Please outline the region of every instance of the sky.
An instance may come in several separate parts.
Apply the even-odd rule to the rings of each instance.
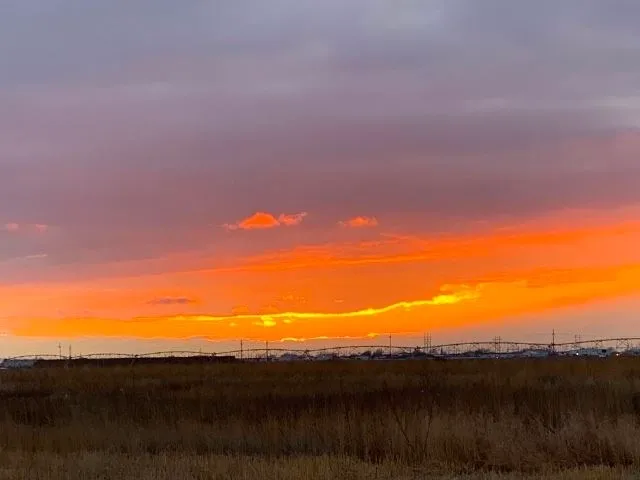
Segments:
[[[640,4],[634,0],[540,0],[532,3],[507,0],[295,0],[95,1],[32,0],[0,3],[0,356],[57,352],[62,343],[84,353],[201,348],[224,350],[240,341],[289,345],[374,342],[391,334],[399,344],[430,332],[434,342],[507,336],[514,340],[534,340],[554,329],[568,336],[640,336],[636,321],[640,305],[640,29]]]

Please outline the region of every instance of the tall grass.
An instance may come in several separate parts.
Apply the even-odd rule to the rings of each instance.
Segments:
[[[253,458],[260,462],[309,462],[303,459],[335,459],[336,465],[346,461],[370,468],[393,465],[396,472],[429,472],[435,474],[468,474],[482,472],[519,475],[586,468],[635,470],[640,467],[640,361],[630,358],[605,359],[355,362],[110,367],[106,368],[60,368],[2,372],[0,376],[0,450],[5,456],[44,455],[62,459],[82,455],[125,458],[191,459],[198,464],[205,458]]]

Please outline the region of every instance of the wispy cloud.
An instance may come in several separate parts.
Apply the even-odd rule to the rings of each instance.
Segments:
[[[187,297],[159,297],[151,300],[147,303],[151,305],[183,305],[192,304],[196,301]]]
[[[511,249],[557,247],[574,245],[597,239],[602,242],[626,237],[631,241],[640,237],[640,222],[627,222],[618,224],[595,227],[567,228],[555,230],[516,230],[504,231],[498,230],[475,235],[429,237],[393,235],[383,235],[383,239],[376,241],[352,242],[300,245],[288,250],[274,251],[246,258],[243,264],[227,269],[231,271],[281,271],[291,269],[305,269],[317,267],[412,263],[467,258],[477,258],[511,250]]]
[[[11,333],[20,336],[109,336],[139,338],[183,338],[195,336],[204,336],[212,338],[224,338],[228,333],[225,328],[242,327],[247,333],[246,338],[262,338],[264,328],[270,329],[274,327],[293,328],[301,321],[298,328],[316,328],[314,321],[325,322],[341,322],[346,319],[372,319],[377,317],[431,307],[452,307],[460,304],[469,303],[479,298],[481,286],[471,287],[463,285],[460,286],[446,286],[435,296],[423,300],[403,301],[388,305],[341,312],[301,311],[280,312],[275,309],[263,308],[261,313],[251,313],[231,315],[186,315],[151,317],[137,317],[127,321],[121,321],[105,318],[93,318],[88,323],[86,318],[33,319],[14,326]],[[263,337],[277,340],[284,338],[281,331],[272,336]],[[313,333],[312,337],[319,337],[320,333]],[[316,325],[322,328],[322,322]]]
[[[0,263],[5,263],[22,262],[35,260],[44,259],[48,257],[48,254],[44,253],[40,253],[38,254],[32,254],[23,256],[8,258],[10,259],[2,260],[0,258]]]
[[[35,254],[29,255],[22,257],[23,259],[28,260],[43,259],[48,257],[48,254],[44,253],[39,253],[41,254]]]
[[[303,212],[292,214],[281,214],[277,217],[271,213],[261,212],[256,212],[251,216],[232,224],[224,224],[223,227],[228,230],[244,230],[267,229],[282,226],[295,226],[300,224],[307,215],[307,212]]]
[[[286,226],[292,226],[299,225],[307,215],[307,212],[303,212],[299,213],[293,214],[286,215],[288,214],[281,214],[278,218],[279,224]]]
[[[45,224],[38,224],[24,223],[10,222],[3,225],[1,229],[7,232],[12,233],[44,233],[49,230],[49,226]]]
[[[339,225],[343,227],[360,228],[375,227],[379,225],[378,219],[374,217],[364,216],[356,216],[356,217],[346,220],[338,222]]]

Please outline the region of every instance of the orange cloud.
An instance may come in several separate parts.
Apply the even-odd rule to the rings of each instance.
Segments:
[[[250,310],[248,306],[244,305],[237,305],[232,308],[232,315],[246,315],[250,313]]]
[[[285,294],[278,296],[277,299],[278,302],[297,303],[303,304],[307,302],[307,299],[303,296],[298,295],[293,292],[289,292]]]
[[[276,305],[270,304],[269,304],[262,306],[260,309],[260,313],[263,314],[275,314],[279,312],[280,310]]]
[[[280,225],[279,221],[271,214],[263,212],[256,212],[256,213],[234,224],[225,224],[224,227],[228,230],[233,230],[242,229],[246,230],[257,229],[263,229],[272,228]]]
[[[267,229],[282,226],[292,226],[299,225],[307,214],[308,213],[304,212],[293,214],[281,214],[277,217],[269,213],[263,212],[256,212],[255,214],[236,223],[232,224],[224,224],[223,227],[228,230],[236,230],[240,229],[244,230],[261,229]]]
[[[602,241],[616,244],[622,242],[631,245],[636,238],[640,242],[640,222],[628,222],[620,224],[577,228],[569,228],[546,231],[496,231],[478,235],[428,237],[393,235],[385,235],[376,241],[331,243],[312,245],[301,245],[292,249],[270,252],[245,259],[241,265],[222,269],[230,271],[278,271],[296,269],[339,267],[367,265],[402,264],[482,257],[493,255],[503,255],[525,248],[547,249],[551,250],[565,246],[571,247],[573,253],[578,253],[575,247],[587,245],[598,250],[598,255],[602,257]],[[607,257],[614,255],[626,255],[626,249],[613,248],[606,251]],[[543,261],[549,261],[549,254]],[[585,257],[584,250],[579,256]]]
[[[338,222],[339,225],[343,227],[357,228],[374,227],[379,226],[378,220],[374,217],[362,216],[358,216],[347,220]]]
[[[282,214],[278,217],[278,221],[283,225],[288,226],[292,226],[299,225],[307,215],[307,212],[301,212],[301,213],[286,215],[287,214]]]
[[[158,297],[149,301],[148,304],[153,305],[186,305],[196,303],[193,299],[186,297]]]

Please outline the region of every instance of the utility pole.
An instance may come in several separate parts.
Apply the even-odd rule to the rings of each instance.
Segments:
[[[389,334],[389,356],[391,356],[392,348],[392,336],[393,335]]]
[[[240,339],[240,359],[243,360],[243,339]]]
[[[267,340],[265,344],[266,345],[265,350],[266,357],[266,361],[269,362],[269,343]]]
[[[68,349],[68,359],[71,360],[72,356],[72,348],[71,344],[69,344]]]
[[[552,332],[552,340],[551,349],[552,353],[555,353],[556,346],[555,333],[555,329],[553,329]]]
[[[59,358],[62,359],[63,357],[61,351],[62,353],[62,348],[61,343],[58,344]]]

